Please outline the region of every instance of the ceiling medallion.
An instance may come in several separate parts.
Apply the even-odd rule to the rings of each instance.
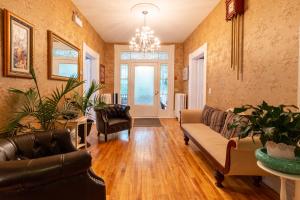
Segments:
[[[157,36],[156,38],[154,35],[154,31],[148,26],[147,27],[146,19],[147,15],[152,14],[159,11],[159,9],[156,5],[149,3],[139,3],[141,4],[137,4],[131,8],[131,12],[137,12],[142,13],[142,14],[144,18],[144,24],[141,28],[137,28],[135,34],[130,41],[129,44],[130,49],[134,51],[147,52],[153,52],[159,50],[160,46],[160,41]]]

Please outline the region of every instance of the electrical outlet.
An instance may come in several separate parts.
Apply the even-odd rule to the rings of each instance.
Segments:
[[[208,94],[211,94],[212,92],[211,88],[208,89]]]

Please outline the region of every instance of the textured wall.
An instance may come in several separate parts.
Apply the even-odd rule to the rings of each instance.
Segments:
[[[91,26],[84,17],[82,17],[84,26],[82,29],[72,22],[72,11],[77,9],[70,0],[5,0],[1,0],[0,4],[1,20],[3,15],[2,9],[5,8],[30,22],[34,25],[34,65],[37,75],[38,82],[40,83],[40,88],[43,94],[47,94],[55,87],[62,84],[62,81],[47,80],[47,30],[50,30],[61,36],[81,49],[84,41],[92,48],[100,54],[102,64],[104,61],[104,43],[101,38]],[[1,92],[0,101],[0,127],[3,126],[11,115],[14,100],[11,95],[8,94],[7,89],[10,87],[27,88],[32,86],[32,80],[29,80],[17,78],[9,78],[3,77],[1,72],[0,79],[0,94]],[[3,20],[0,21],[0,41],[0,67],[2,72],[3,51],[2,46],[3,32]]]
[[[188,55],[207,41],[208,45],[208,59],[207,88],[212,88],[212,94],[207,96],[207,103],[223,109],[247,103],[256,104],[264,100],[274,104],[284,103],[289,104],[297,104],[297,73],[299,49],[298,34],[300,23],[300,0],[246,0],[245,24],[244,28],[245,32],[244,37],[244,80],[239,82],[236,78],[236,72],[230,69],[231,37],[231,22],[225,22],[225,0],[222,0],[209,15],[184,42],[184,58],[185,66],[188,66]],[[185,91],[187,91],[187,83],[185,83]]]
[[[184,43],[184,60],[185,66],[188,66],[188,57],[190,53],[201,46],[206,42],[208,43],[207,84],[207,88],[212,88],[212,94],[207,94],[207,103],[211,105],[224,109],[245,104],[256,104],[264,100],[274,104],[297,104],[297,81],[299,49],[300,4],[300,0],[246,0],[246,11],[244,17],[244,80],[239,82],[236,78],[236,71],[230,70],[231,36],[231,22],[225,22],[225,0],[222,0],[203,22],[197,27]],[[267,184],[278,191],[279,180],[274,177],[264,179]],[[294,187],[291,181],[288,184],[288,199],[292,199]],[[187,91],[187,81],[184,82],[184,90]]]
[[[105,52],[104,59],[106,70],[106,86],[104,90],[104,92],[112,93],[114,89],[114,46],[115,44],[110,43],[106,43],[105,46]],[[176,43],[175,45],[174,72],[174,87],[175,87],[174,91],[177,92],[183,92],[184,84],[183,86],[182,77],[182,70],[184,65],[183,62],[183,44]],[[169,45],[173,45],[171,44],[166,44]]]

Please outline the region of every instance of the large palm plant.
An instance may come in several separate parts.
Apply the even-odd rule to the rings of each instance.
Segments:
[[[84,116],[88,115],[88,114],[90,110],[94,105],[94,101],[91,98],[93,94],[100,90],[104,88],[104,86],[103,84],[99,84],[95,81],[93,80],[91,83],[90,87],[85,91],[84,91],[83,95],[78,94],[80,93],[75,92],[73,97],[75,105],[82,113]],[[98,95],[97,95],[93,98],[97,98]]]
[[[33,128],[21,122],[26,118],[30,118],[39,123],[42,130],[50,130],[55,128],[54,124],[58,117],[61,116],[63,111],[59,109],[59,104],[66,94],[83,84],[83,82],[74,77],[69,78],[65,86],[62,85],[61,88],[56,88],[49,97],[42,97],[39,89],[34,69],[31,66],[30,71],[36,87],[30,88],[27,90],[22,90],[14,88],[10,88],[9,91],[21,97],[23,100],[19,109],[14,116],[6,128],[6,132],[11,132],[9,133],[15,134],[22,128]]]

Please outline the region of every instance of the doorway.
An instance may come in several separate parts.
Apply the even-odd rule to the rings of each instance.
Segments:
[[[90,88],[92,81],[94,81],[97,83],[99,83],[100,77],[99,78],[100,73],[99,71],[100,57],[98,53],[92,49],[85,43],[83,43],[83,57],[82,55],[83,61],[82,60],[83,66],[83,79],[85,82],[83,85],[83,91],[87,91],[89,87]],[[89,117],[95,120],[95,112],[91,109],[88,114]],[[95,97],[94,96],[99,94],[99,92],[96,92],[91,98]]]
[[[134,118],[170,118],[174,117],[174,111],[173,107],[174,99],[174,45],[168,45],[162,46],[159,52],[138,52],[130,51],[128,45],[115,45],[115,62],[114,81],[114,92],[119,94],[119,103],[131,106],[130,113]]]
[[[199,48],[189,55],[189,72],[188,93],[188,108],[191,109],[203,109],[206,103],[206,82],[207,60],[207,43],[204,44],[204,45]]]

